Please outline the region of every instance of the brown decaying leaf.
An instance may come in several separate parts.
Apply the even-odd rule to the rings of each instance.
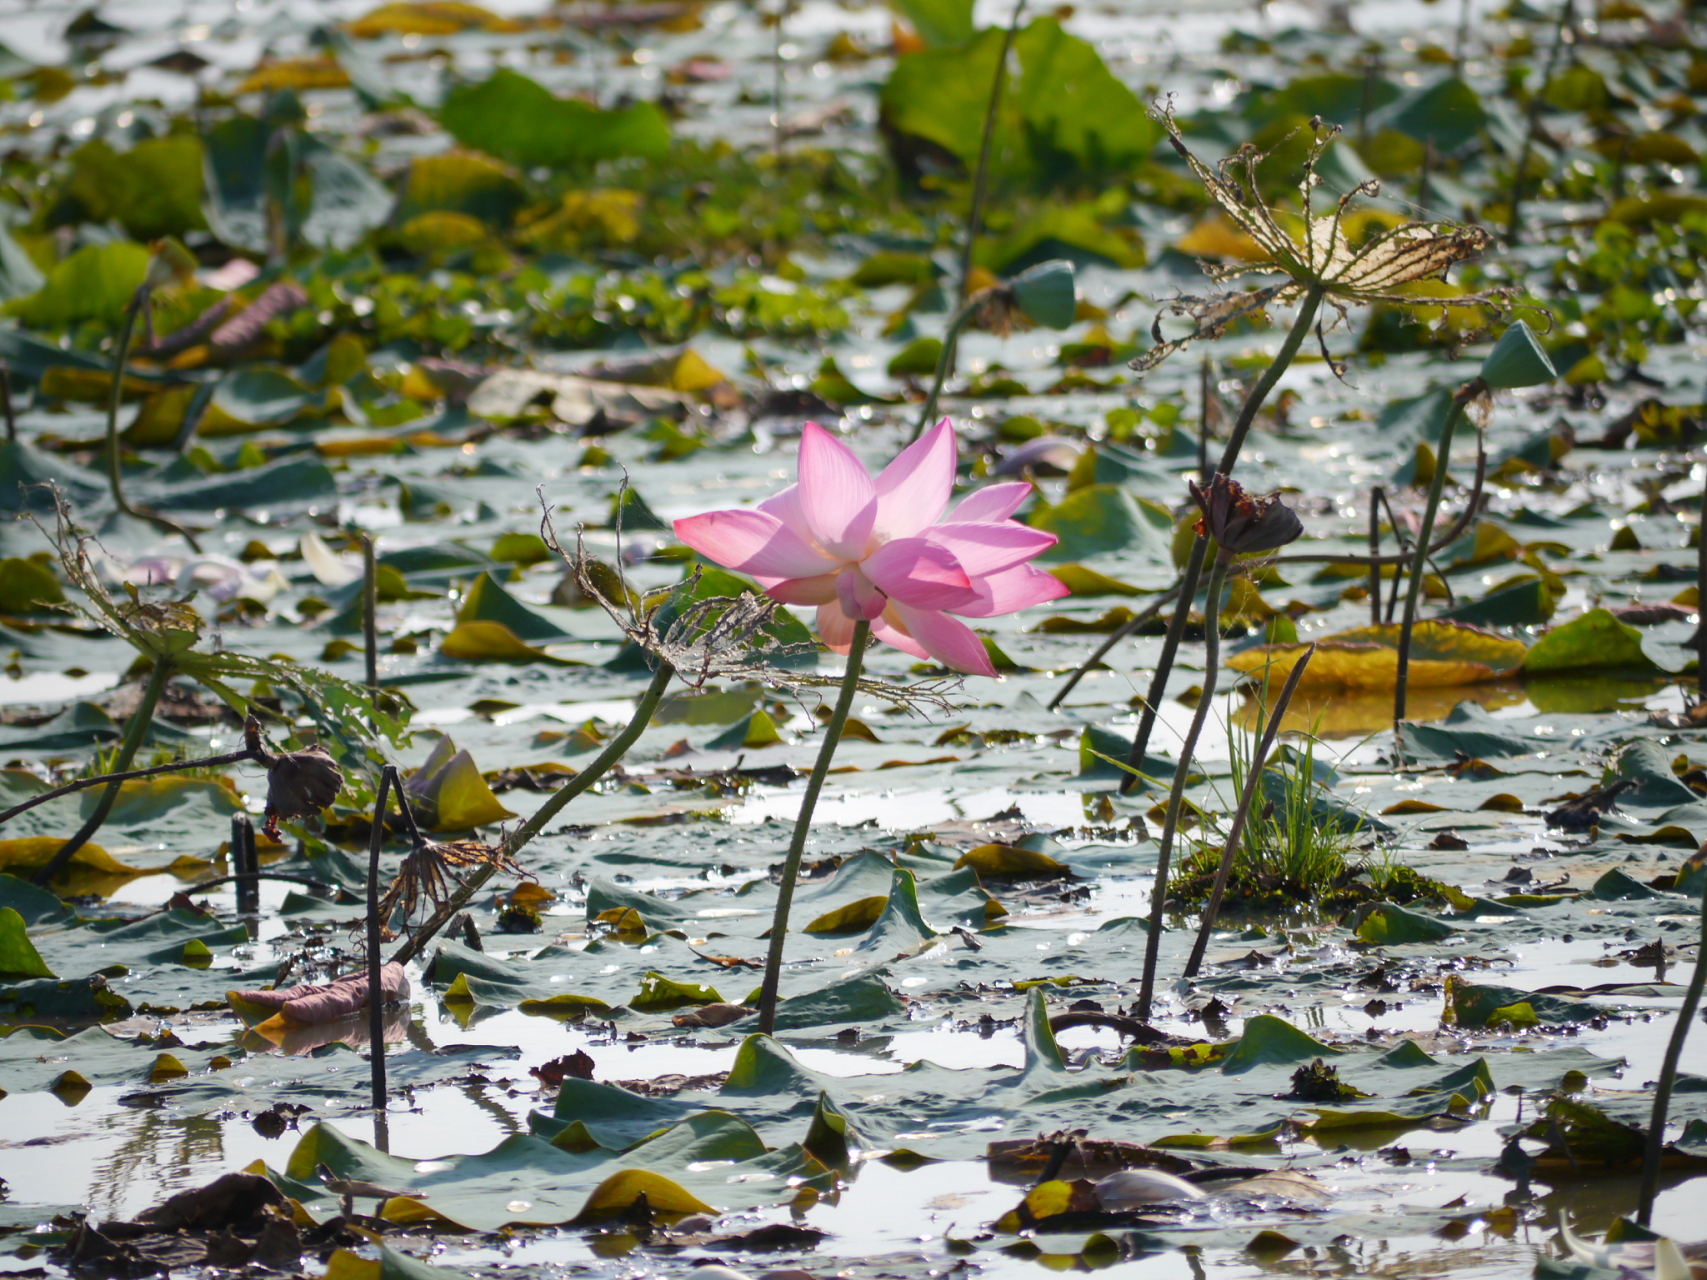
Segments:
[[[1310,122],[1313,135],[1299,187],[1303,217],[1287,216],[1286,221],[1302,223],[1297,234],[1287,228],[1280,213],[1259,193],[1257,169],[1272,153],[1248,143],[1212,168],[1199,161],[1185,144],[1168,103],[1155,112],[1173,146],[1225,215],[1267,255],[1266,260],[1232,265],[1204,265],[1203,269],[1216,283],[1251,274],[1285,274],[1287,281],[1243,293],[1175,299],[1164,305],[1151,331],[1156,345],[1133,360],[1130,367],[1144,372],[1193,341],[1221,337],[1235,320],[1258,316],[1272,304],[1296,303],[1314,285],[1324,286],[1324,301],[1344,318],[1348,306],[1380,302],[1411,306],[1508,308],[1512,294],[1505,289],[1429,298],[1402,291],[1410,284],[1443,277],[1451,266],[1479,257],[1493,240],[1484,228],[1447,222],[1406,222],[1380,232],[1358,246],[1353,244],[1343,224],[1356,199],[1380,194],[1377,181],[1362,182],[1339,198],[1331,213],[1318,216],[1313,210],[1313,192],[1321,180],[1315,169],[1341,131],[1317,118]],[[1164,339],[1159,322],[1167,313],[1194,321],[1194,332],[1174,341]]]

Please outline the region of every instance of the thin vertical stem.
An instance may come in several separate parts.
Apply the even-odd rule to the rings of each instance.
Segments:
[[[149,522],[162,532],[182,536],[197,554],[201,553],[200,543],[189,530],[176,522],[149,510],[135,507],[126,500],[122,489],[121,450],[117,424],[129,355],[134,339],[137,320],[149,307],[152,291],[146,283],[139,286],[125,310],[115,357],[115,366],[107,405],[105,446],[108,482],[115,506],[120,513]]]
[[[1416,538],[1398,644],[1394,712],[1395,752],[1399,752],[1398,725],[1405,715],[1409,657],[1418,604],[1426,573],[1433,524],[1442,498],[1453,436],[1469,402],[1486,390],[1486,384],[1478,377],[1464,385],[1455,395],[1441,435],[1430,491]]]
[[[1545,91],[1552,78],[1560,55],[1566,43],[1573,16],[1573,0],[1566,0],[1561,6],[1553,44],[1540,82],[1531,98],[1527,112],[1525,132],[1513,176],[1505,241],[1508,248],[1517,244],[1522,199],[1528,164],[1533,151]]]
[[[1380,555],[1380,533],[1379,514],[1383,491],[1382,486],[1375,486],[1371,494],[1369,516],[1369,553],[1372,557]],[[1372,626],[1381,624],[1382,588],[1380,565],[1370,564],[1368,590],[1370,601]]]
[[[1262,730],[1260,741],[1251,761],[1196,940],[1184,971],[1185,978],[1195,977],[1202,963],[1210,934],[1214,927],[1253,801],[1270,751],[1279,732],[1287,707],[1316,648],[1313,642],[1295,663]]]
[[[1465,60],[1471,16],[1471,0],[1460,0],[1460,13],[1456,32],[1453,62],[1453,75],[1461,77]]]
[[[1654,1201],[1657,1195],[1664,1140],[1664,1130],[1684,1044],[1696,1016],[1707,980],[1707,876],[1704,876],[1700,918],[1700,938],[1693,972],[1669,1040],[1656,1090],[1643,1157],[1637,1220],[1643,1228],[1650,1225]]]
[[[366,682],[370,692],[372,703],[377,710],[380,689],[378,675],[377,630],[377,572],[374,537],[368,533],[362,533],[361,540],[364,573],[363,588],[363,623],[366,671]]]
[[[390,789],[395,785],[402,790],[395,766],[387,764],[381,771],[370,837],[367,894],[367,914],[366,927],[371,1083],[371,1099],[376,1121],[385,1112],[387,1091],[384,1043],[384,994],[382,978],[384,961],[381,952],[381,924],[378,907],[381,881],[380,858],[385,832],[387,806]]]
[[[9,366],[0,361],[0,411],[4,415],[5,437],[8,442],[15,442],[17,438],[17,429]]]
[[[106,466],[109,486],[115,505],[120,512],[128,513],[130,509],[123,494],[120,461],[121,457],[117,423],[129,353],[133,342],[136,323],[140,313],[149,303],[149,289],[144,285],[139,287],[125,310],[115,355],[113,379],[108,398],[106,430]]]
[[[1000,104],[1004,89],[1007,67],[1026,0],[1018,0],[1002,43],[993,79],[982,130],[979,155],[975,168],[965,241],[963,245],[958,286],[960,303],[964,304],[971,293],[969,287],[975,243],[981,227],[981,214],[986,194],[989,162]]]
[[[1183,637],[1206,552],[1207,539],[1196,538],[1181,583],[1181,595],[1163,645],[1141,713],[1139,727],[1127,760],[1131,768],[1140,770],[1174,660]],[[1296,355],[1312,326],[1326,287],[1319,282],[1311,285],[1300,305],[1297,316],[1273,361],[1247,395],[1216,470],[1230,474],[1262,405]],[[1131,792],[1138,779],[1128,774],[1120,786],[1122,794]]]
[[[1707,482],[1705,482],[1700,504],[1700,516],[1697,531],[1698,550],[1697,563],[1698,576],[1696,613],[1699,619],[1696,643],[1698,669],[1697,678],[1697,690],[1700,697],[1707,698],[1707,644],[1702,641],[1707,635]],[[1707,473],[1707,463],[1703,470]]]
[[[862,618],[855,625],[842,685],[812,772],[809,778],[783,869],[769,942],[765,974],[761,990],[758,1030],[761,1034],[773,1034],[783,953],[793,892],[815,806],[856,694],[863,656],[870,632],[870,623]]]
[[[676,672],[670,664],[661,662],[650,684],[638,700],[630,722],[585,769],[580,771],[563,787],[556,791],[528,820],[502,843],[501,851],[511,858],[533,839],[574,798],[588,789],[627,753],[648,725],[659,701]],[[478,866],[464,883],[409,937],[392,957],[393,962],[403,964],[414,958],[448,921],[465,908],[476,892],[497,872],[493,864]],[[412,822],[412,815],[405,804],[406,821]]]
[[[1198,448],[1198,461],[1199,483],[1205,486],[1209,483],[1210,477],[1208,458],[1208,445],[1210,434],[1211,400],[1213,392],[1212,366],[1209,358],[1205,356],[1200,365],[1200,418]]]
[[[1221,593],[1230,562],[1228,554],[1223,552],[1218,555],[1209,579],[1205,616],[1205,673],[1202,692],[1180,752],[1159,844],[1141,985],[1135,1015],[1141,1021],[1148,1021],[1151,1012],[1173,843],[1176,837],[1183,799],[1197,743],[1214,697],[1218,678],[1219,618]]]
[[[255,916],[259,910],[258,860],[252,821],[246,812],[233,815],[232,824],[230,864],[239,877],[234,885],[237,913],[241,916]]]
[[[784,92],[785,78],[782,54],[784,22],[788,9],[788,0],[779,0],[776,21],[773,46],[774,144],[776,166],[780,176],[784,147]]]
[[[1432,140],[1425,140],[1421,168],[1419,185],[1418,208],[1420,216],[1427,218],[1431,200],[1430,186],[1431,170],[1434,164],[1435,156]]]

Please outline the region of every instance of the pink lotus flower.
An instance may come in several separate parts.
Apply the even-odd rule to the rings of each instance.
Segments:
[[[753,577],[771,597],[790,605],[816,605],[818,634],[830,649],[844,654],[850,651],[856,620],[869,620],[874,636],[906,652],[970,674],[996,674],[981,640],[970,628],[949,615],[976,618],[1003,615],[1068,593],[1058,579],[1026,563],[1054,544],[1057,537],[1009,519],[1030,492],[1028,483],[993,484],[968,496],[945,518],[955,476],[956,441],[947,418],[892,461],[875,481],[852,451],[817,424],[806,425],[799,451],[799,483],[750,509],[716,511],[675,521],[680,541],[713,561]]]

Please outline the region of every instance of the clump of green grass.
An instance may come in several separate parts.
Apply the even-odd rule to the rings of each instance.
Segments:
[[[1271,914],[1305,907],[1336,914],[1366,901],[1385,900],[1400,903],[1443,896],[1440,885],[1397,861],[1364,832],[1362,815],[1347,801],[1335,798],[1321,779],[1327,768],[1316,759],[1317,735],[1304,733],[1299,746],[1282,749],[1272,756],[1259,790],[1258,809],[1247,821],[1229,881],[1224,910]],[[1226,831],[1220,824],[1210,824],[1185,863],[1171,894],[1183,908],[1206,903],[1218,868]],[[1262,727],[1260,721],[1251,732],[1231,734],[1233,795],[1241,792]]]

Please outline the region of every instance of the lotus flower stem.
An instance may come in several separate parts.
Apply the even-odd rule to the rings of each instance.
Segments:
[[[1294,321],[1274,359],[1246,397],[1217,467],[1218,472],[1230,475],[1260,409],[1299,350],[1311,329],[1326,287],[1318,281],[1309,286]],[[1157,714],[1186,625],[1207,549],[1207,540],[1199,536],[1194,542],[1181,582],[1181,596],[1164,642],[1143,706],[1139,726],[1128,757],[1128,765],[1140,770]],[[1129,794],[1139,779],[1130,773],[1121,783],[1120,792]]]
[[[517,831],[505,838],[500,847],[502,857],[512,857],[530,842],[569,802],[589,788],[626,754],[649,724],[660,699],[676,673],[670,664],[661,662],[650,683],[639,699],[629,724],[609,742],[599,756],[550,797]],[[408,964],[498,870],[496,861],[478,866],[462,884],[395,952],[391,959],[398,964]]]
[[[1559,13],[1554,40],[1540,83],[1536,86],[1528,107],[1524,136],[1514,169],[1505,237],[1506,246],[1512,247],[1517,244],[1524,184],[1539,125],[1539,115],[1544,102],[1544,92],[1551,80],[1559,58],[1566,43],[1566,32],[1573,24],[1575,0],[1564,0]]]
[[[1479,376],[1468,382],[1455,394],[1441,434],[1435,468],[1417,536],[1399,637],[1395,687],[1394,720],[1397,752],[1398,725],[1405,715],[1409,655],[1419,599],[1427,567],[1433,524],[1442,498],[1453,436],[1468,404],[1486,391],[1486,384]]]
[[[377,570],[374,537],[365,532],[361,537],[363,564],[363,622],[366,680],[373,702],[377,706],[380,690],[378,675],[377,629]]]
[[[1177,832],[1181,808],[1196,746],[1214,698],[1218,678],[1219,616],[1221,595],[1231,558],[1224,552],[1219,554],[1210,574],[1205,611],[1205,671],[1202,692],[1179,754],[1159,844],[1141,983],[1135,1016],[1146,1023],[1150,1018],[1165,906],[1172,848]],[[1182,601],[1180,613],[1187,609],[1189,601]],[[1207,540],[1199,537],[1199,545]]]
[[[1184,971],[1184,976],[1190,978],[1196,975],[1202,963],[1210,934],[1214,927],[1253,801],[1268,757],[1290,701],[1316,648],[1313,642],[1293,666],[1263,729],[1259,744],[1251,759],[1248,771],[1228,834],[1197,938]]]
[[[1379,485],[1371,490],[1369,514],[1369,553],[1371,558],[1380,555],[1380,503],[1384,495],[1383,490]],[[1371,610],[1371,625],[1381,624],[1382,586],[1379,566],[1372,563],[1369,567],[1368,591]]]
[[[15,410],[13,402],[9,367],[0,361],[0,411],[3,415],[7,443],[15,442],[17,438],[17,428]]]
[[[129,720],[114,761],[115,773],[123,773],[131,763],[142,744],[171,673],[170,663],[162,660],[156,662],[138,703]],[[94,811],[79,829],[32,879],[38,885],[46,887],[96,833],[113,808],[123,784],[123,778],[110,780]]]
[[[371,1081],[371,1098],[377,1124],[385,1111],[387,1093],[384,1042],[384,994],[382,982],[381,929],[378,905],[381,889],[380,856],[385,837],[385,823],[389,792],[394,786],[401,797],[402,787],[396,766],[387,764],[381,770],[370,837],[367,894],[366,932]]]
[[[1180,586],[1177,582],[1117,629],[1076,669],[1048,704],[1047,709],[1053,711],[1068,696],[1079,681],[1117,644],[1153,618],[1170,602],[1179,596]]]
[[[792,896],[817,800],[850,712],[858,684],[864,651],[870,634],[870,622],[861,618],[854,623],[846,670],[833,712],[825,725],[824,738],[805,791],[788,853],[784,862],[773,921],[760,1000],[758,1032],[768,1035],[774,1032],[781,968]]]
[[[151,287],[145,283],[139,286],[126,308],[115,355],[115,364],[106,417],[106,459],[109,487],[116,507],[120,513],[148,522],[163,532],[182,536],[198,555],[202,549],[198,541],[188,529],[157,513],[131,505],[125,498],[122,487],[120,443],[117,424],[127,365],[138,318],[148,307],[152,293]]]
[[[989,162],[1000,104],[1003,94],[1008,63],[1027,0],[1018,0],[1003,39],[992,83],[982,130],[979,156],[975,167],[965,242],[962,249],[958,286],[960,303],[964,305],[971,294],[970,281],[976,241],[981,228],[982,209],[986,197]]]
[[[1689,1031],[1695,1019],[1707,980],[1707,876],[1704,875],[1700,918],[1700,937],[1694,967],[1682,1006],[1677,1014],[1658,1079],[1643,1158],[1637,1220],[1644,1228],[1650,1224],[1653,1205],[1657,1192],[1664,1142],[1664,1131],[1670,1099],[1675,1086],[1682,1051]]]
[[[1699,620],[1695,644],[1697,655],[1697,690],[1699,698],[1707,698],[1707,646],[1702,643],[1701,637],[1707,636],[1707,485],[1704,485],[1700,506],[1700,516],[1697,529],[1698,557],[1697,591],[1698,597],[1696,609]]]
[[[928,393],[919,419],[909,439],[909,443],[916,441],[935,417],[941,392],[949,371],[953,364],[959,336],[978,309],[978,301],[968,301],[956,312],[945,332],[931,387]]]

